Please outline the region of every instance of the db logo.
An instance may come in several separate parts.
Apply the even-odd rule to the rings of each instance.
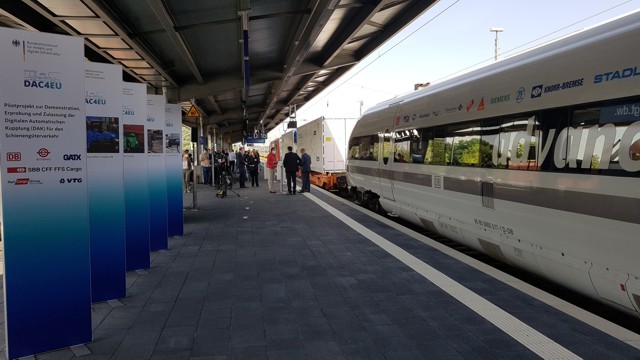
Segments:
[[[45,158],[50,154],[49,150],[45,148],[40,148],[37,152],[37,153],[40,157]]]
[[[7,169],[7,173],[25,173],[27,172],[27,168],[25,167],[8,167]]]
[[[19,152],[7,152],[6,157],[7,161],[21,161],[21,153]]]
[[[27,185],[29,182],[29,178],[22,178],[20,179],[16,179],[15,184],[16,185]]]

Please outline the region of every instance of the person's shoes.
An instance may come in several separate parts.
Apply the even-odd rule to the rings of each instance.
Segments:
[[[260,186],[256,184],[256,187],[258,187]]]
[[[306,191],[303,190],[301,191],[298,192],[300,193],[304,193]]]

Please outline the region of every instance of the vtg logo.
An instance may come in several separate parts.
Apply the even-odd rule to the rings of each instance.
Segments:
[[[63,156],[63,160],[68,161],[77,161],[81,160],[81,154],[66,154],[64,155]]]
[[[82,178],[61,178],[59,182],[62,184],[67,183],[82,183]]]

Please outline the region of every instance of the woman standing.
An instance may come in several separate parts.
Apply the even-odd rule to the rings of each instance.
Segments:
[[[248,161],[249,167],[249,172],[252,185],[252,186],[259,187],[258,178],[259,171],[260,157],[258,151],[254,149],[251,154],[250,160]]]
[[[272,193],[277,193],[273,188],[273,184],[275,180],[275,174],[278,162],[276,156],[276,151],[275,147],[272,147],[269,154],[267,155],[266,164],[266,169],[268,181],[269,192]]]

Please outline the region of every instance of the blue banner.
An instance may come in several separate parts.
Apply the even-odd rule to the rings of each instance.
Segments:
[[[91,341],[90,237],[88,214],[84,74],[84,44],[82,38],[4,28],[0,28],[0,104],[4,118],[4,125],[0,130],[0,182],[3,212],[2,227],[5,262],[4,284],[6,317],[7,357],[12,359],[84,343]]]
[[[122,111],[123,133],[124,171],[125,203],[126,261],[126,270],[148,269],[150,265],[150,245],[149,180],[147,172],[146,135],[146,88],[144,84],[130,83],[123,83],[123,104]]]
[[[126,297],[126,255],[125,216],[122,140],[122,67],[118,65],[85,62],[85,88],[87,151],[87,166],[91,246],[91,276],[92,302],[98,302]]]
[[[167,181],[165,169],[166,168],[164,152],[165,148],[164,144],[165,116],[165,106],[166,102],[163,95],[147,95],[147,162],[149,182],[150,246],[150,251],[164,250],[168,249],[168,236],[167,189]]]
[[[165,107],[165,156],[167,191],[168,231],[168,236],[182,236],[184,231],[183,214],[182,172],[181,154],[182,150],[181,142],[182,134],[181,136],[182,111],[179,104],[167,104]]]

